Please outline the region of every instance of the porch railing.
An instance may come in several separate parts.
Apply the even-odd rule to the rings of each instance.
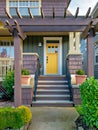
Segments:
[[[2,80],[6,74],[7,74],[8,70],[13,70],[14,66],[14,58],[0,58],[0,78],[1,82]]]

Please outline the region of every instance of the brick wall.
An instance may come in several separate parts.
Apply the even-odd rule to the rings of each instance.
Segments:
[[[75,74],[76,72],[76,70],[81,69],[82,69],[82,55],[80,54],[75,55],[71,54],[73,55],[68,55],[67,60],[68,58],[67,63],[68,61],[67,65],[68,63],[68,67],[70,74]]]

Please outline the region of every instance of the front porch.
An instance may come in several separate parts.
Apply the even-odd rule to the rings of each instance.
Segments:
[[[81,37],[86,38],[87,36],[88,41],[87,48],[88,52],[87,54],[88,58],[87,65],[88,63],[87,73],[88,77],[92,76],[94,75],[93,56],[93,42],[94,30],[91,26],[96,24],[97,23],[92,23],[92,19],[89,17],[89,13],[87,14],[85,20],[84,17],[77,17],[77,12],[75,16],[76,17],[65,17],[55,17],[51,18],[37,17],[35,19],[31,18],[25,19],[27,18],[16,18],[16,20],[13,18],[8,14],[7,14],[9,18],[10,19],[6,20],[6,27],[8,32],[9,30],[8,36],[13,37],[14,49],[14,58],[15,62],[14,66],[15,70],[15,106],[17,106],[21,104],[21,68],[24,67],[30,69],[31,74],[35,74],[36,70],[32,71],[34,67],[32,60],[35,60],[29,57],[32,57],[33,53],[39,55],[40,66],[42,69],[41,74],[44,75],[67,75],[69,69],[69,72],[70,76],[74,76],[75,73],[77,69],[81,69],[82,67],[82,55],[80,51],[80,34],[82,33]],[[24,63],[26,55],[28,62],[26,62],[26,67]],[[2,22],[4,22],[6,18],[2,18]],[[56,68],[55,73],[53,68]],[[88,33],[89,29],[90,31],[89,36]],[[52,67],[52,62],[53,64],[55,60],[55,65],[54,63]],[[51,55],[53,56],[51,59]],[[5,28],[4,25],[3,28]],[[32,68],[29,67],[32,66]],[[91,61],[92,58],[92,63]]]

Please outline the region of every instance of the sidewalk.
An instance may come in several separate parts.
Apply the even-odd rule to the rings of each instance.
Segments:
[[[78,114],[74,108],[75,107],[62,108],[56,107],[52,108],[46,107],[31,107],[31,110],[33,114],[33,118],[31,124],[29,128],[29,130],[76,130],[75,125],[75,123],[74,122],[78,115]]]

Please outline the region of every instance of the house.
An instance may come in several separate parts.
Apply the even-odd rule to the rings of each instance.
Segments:
[[[94,28],[91,27],[96,25],[98,21],[92,22],[92,18],[89,17],[90,11],[90,7],[85,16],[78,16],[79,8],[77,8],[74,17],[68,9],[69,3],[70,5],[71,0],[59,0],[61,1],[55,0],[14,0],[1,0],[0,3],[0,59],[0,67],[1,67],[0,71],[1,77],[5,73],[9,66],[13,67],[13,57],[14,59],[15,77],[15,106],[21,105],[21,66],[23,66],[30,69],[31,74],[35,74],[36,67],[37,57],[39,58],[40,65],[42,69],[41,75],[56,75],[60,76],[61,75],[65,75],[69,72],[71,77],[73,78],[77,69],[82,69],[82,55],[80,51],[80,34],[83,38],[87,38],[88,43],[87,46],[87,58],[88,56],[87,67],[88,65],[87,71],[88,77],[92,76],[94,71],[93,64],[93,44]],[[7,67],[2,70],[2,60],[7,61],[6,63]],[[14,57],[13,56],[13,47],[14,49]],[[3,56],[2,54],[7,54]],[[88,34],[89,31],[89,36]]]

